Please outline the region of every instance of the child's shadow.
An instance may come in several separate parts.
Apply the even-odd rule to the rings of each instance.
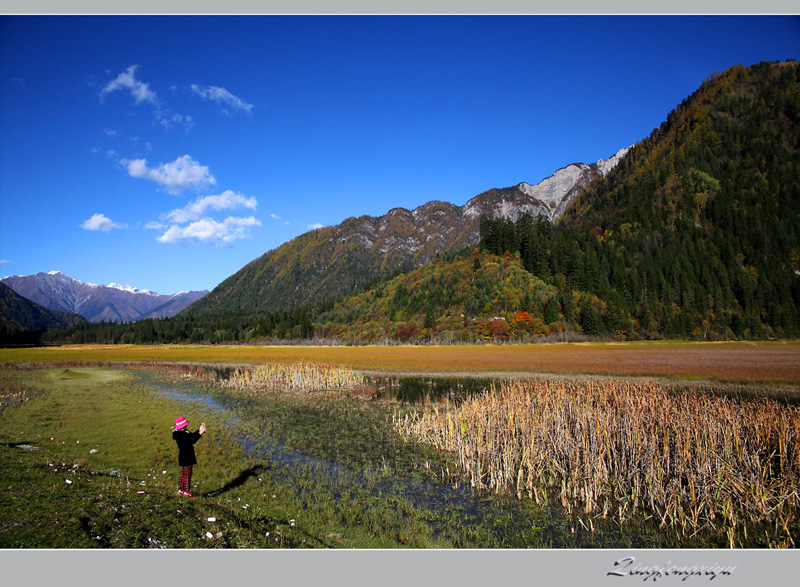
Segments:
[[[220,489],[201,494],[205,497],[218,496],[232,489],[239,487],[245,483],[249,478],[254,477],[270,468],[266,465],[256,465],[242,472],[234,479],[226,484]]]
[[[226,484],[221,488],[217,490],[208,492],[202,494],[203,497],[209,497],[218,496],[230,490],[241,486],[250,478],[270,469],[269,465],[256,465],[242,472],[234,479]],[[331,548],[331,545],[320,538],[308,533],[300,528],[294,528],[297,532],[319,542],[324,548]],[[262,518],[260,522],[279,523],[295,526],[294,520],[276,520],[272,518]],[[250,527],[248,523],[244,522],[242,527]]]

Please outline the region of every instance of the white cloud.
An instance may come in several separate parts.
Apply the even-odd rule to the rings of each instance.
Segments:
[[[256,210],[258,203],[255,197],[247,197],[227,189],[222,194],[200,197],[183,207],[162,215],[160,222],[150,222],[144,228],[165,231],[156,239],[163,243],[173,243],[190,240],[206,243],[223,244],[250,237],[250,228],[262,225],[255,217],[236,217],[230,216],[221,221],[216,220],[208,214],[224,210],[245,209]]]
[[[136,103],[147,102],[158,104],[158,99],[156,94],[150,89],[148,84],[142,82],[136,79],[135,75],[135,71],[138,65],[131,65],[125,72],[121,73],[101,90],[100,95],[101,99],[106,95],[119,90],[128,90]]]
[[[271,212],[270,217],[275,220],[280,220],[280,217],[277,215]]]
[[[91,231],[101,231],[108,232],[114,229],[123,229],[127,228],[127,225],[114,222],[101,213],[97,213],[81,224],[81,228]]]
[[[130,160],[124,159],[119,162],[126,167],[130,176],[154,181],[165,188],[169,193],[177,194],[190,187],[199,188],[209,184],[216,184],[215,178],[210,174],[207,166],[202,166],[188,155],[184,155],[173,162],[161,165],[157,168],[149,168],[145,159]]]
[[[220,87],[212,86],[200,86],[193,83],[190,87],[191,91],[205,99],[213,101],[219,104],[227,105],[235,111],[240,110],[250,115],[253,105],[245,102],[225,89]],[[226,106],[222,111],[225,115],[231,115]]]
[[[191,116],[173,113],[162,107],[162,103],[155,92],[150,89],[149,85],[137,79],[135,73],[139,65],[131,65],[128,69],[120,74],[102,88],[99,94],[101,101],[109,94],[120,90],[129,92],[137,105],[143,102],[149,102],[154,108],[154,116],[158,123],[168,130],[172,128],[174,124],[183,125],[188,133],[194,123]]]
[[[13,261],[0,259],[0,265],[9,265],[13,264]]]
[[[210,218],[202,218],[183,227],[175,225],[171,226],[164,234],[157,238],[160,243],[174,243],[184,240],[195,240],[206,243],[229,243],[242,238],[250,237],[249,229],[254,226],[260,226],[261,222],[252,216],[247,218],[229,217],[222,222],[218,222]]]
[[[163,219],[167,220],[171,222],[181,224],[197,220],[203,217],[209,210],[218,211],[231,209],[246,208],[256,210],[258,203],[255,197],[247,198],[230,190],[227,190],[219,195],[212,195],[199,198],[183,208],[174,210],[165,215]]]
[[[320,223],[316,223],[312,224],[307,225],[307,229],[311,230],[315,230],[320,229],[324,227],[324,225]]]

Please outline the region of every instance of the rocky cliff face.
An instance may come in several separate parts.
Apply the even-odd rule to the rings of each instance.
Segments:
[[[524,213],[556,220],[581,190],[593,180],[608,173],[627,152],[626,147],[608,159],[591,164],[571,164],[536,185],[522,183],[512,187],[490,190],[474,197],[462,206],[439,201],[431,201],[413,210],[396,208],[379,217],[365,216],[349,218],[338,225],[323,228],[306,233],[255,260],[225,281],[188,311],[200,315],[217,311],[243,313],[290,308],[353,293],[366,282],[429,262],[442,253],[479,243],[480,215],[503,216],[514,220]]]
[[[572,200],[593,180],[607,174],[630,149],[625,147],[609,159],[588,165],[580,163],[572,164],[557,171],[553,175],[534,185],[523,182],[513,187],[490,190],[476,196],[460,207],[442,201],[431,201],[411,211],[398,207],[378,218],[366,216],[348,219],[334,228],[335,238],[341,244],[353,242],[372,254],[416,264],[427,262],[444,252],[464,246],[477,244],[479,237],[479,219],[483,214],[495,217],[506,217],[513,220],[526,213],[535,217],[542,215],[553,221],[558,219]]]
[[[165,295],[128,286],[113,283],[106,286],[83,282],[58,271],[27,276],[7,276],[0,281],[25,298],[51,310],[78,314],[93,322],[107,321],[116,322],[126,322],[139,320],[145,318],[156,318],[172,316],[207,293],[207,291],[193,292],[183,292]]]

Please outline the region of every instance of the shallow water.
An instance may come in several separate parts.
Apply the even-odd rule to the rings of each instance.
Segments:
[[[384,375],[386,376],[374,376],[371,383],[376,387],[377,398],[409,404],[418,404],[446,400],[457,401],[475,393],[480,393],[491,388],[493,384],[499,383],[499,381],[485,378],[457,377],[430,377],[396,376]]]

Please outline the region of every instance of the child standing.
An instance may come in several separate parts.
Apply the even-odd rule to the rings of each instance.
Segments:
[[[190,490],[193,464],[194,466],[197,462],[193,446],[205,432],[205,424],[201,424],[199,430],[191,433],[188,429],[188,421],[182,417],[177,417],[172,436],[176,442],[179,450],[178,463],[181,468],[179,484],[178,495],[188,497],[194,497]]]

